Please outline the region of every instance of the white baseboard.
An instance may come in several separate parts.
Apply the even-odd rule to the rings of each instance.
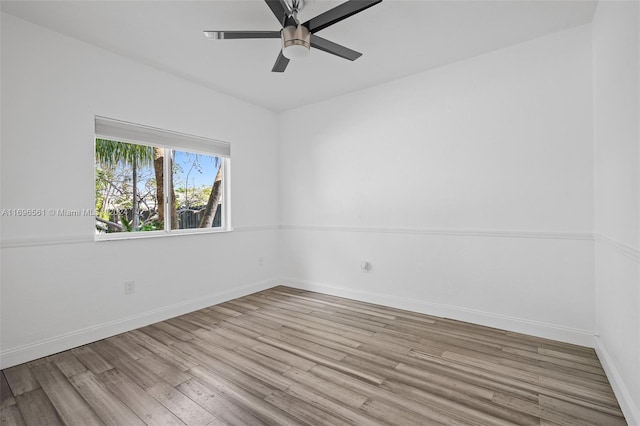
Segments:
[[[412,299],[385,294],[368,292],[290,278],[284,278],[279,282],[285,285],[300,289],[314,291],[332,295],[421,313],[463,321],[505,330],[589,347],[593,347],[594,332],[541,322],[460,307],[433,303],[424,300]]]
[[[250,294],[273,287],[280,281],[273,279],[259,282],[225,291],[215,293],[123,318],[74,331],[21,346],[0,351],[0,369],[6,368],[96,341],[157,322]]]
[[[595,342],[595,350],[608,378],[612,388],[624,415],[628,425],[640,425],[640,410],[633,398],[631,392],[626,385],[622,375],[616,366],[614,362],[601,339],[596,336],[594,340]]]

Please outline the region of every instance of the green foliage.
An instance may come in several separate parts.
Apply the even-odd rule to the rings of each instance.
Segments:
[[[123,227],[126,232],[132,232],[133,228],[132,224],[127,218],[125,215],[121,215],[120,220]]]
[[[153,166],[154,154],[153,147],[133,144],[110,140],[97,138],[95,148],[96,161],[105,165],[116,165],[119,163],[123,163],[131,165],[146,166]]]
[[[157,221],[153,221],[153,222],[146,223],[139,227],[138,231],[150,231],[163,230],[163,225],[161,222]]]
[[[211,186],[204,186],[187,188],[182,186],[175,189],[177,205],[177,209],[200,207],[206,205],[211,191]]]

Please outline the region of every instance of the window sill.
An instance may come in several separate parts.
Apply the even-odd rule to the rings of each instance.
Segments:
[[[227,228],[213,229],[208,229],[204,230],[200,229],[192,229],[174,230],[170,232],[162,231],[156,231],[128,232],[105,234],[95,234],[95,242],[114,241],[138,239],[161,238],[174,237],[191,235],[215,234],[233,232],[232,226]]]

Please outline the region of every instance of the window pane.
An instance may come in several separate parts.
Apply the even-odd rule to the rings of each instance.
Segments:
[[[222,226],[222,217],[223,163],[222,158],[214,156],[177,150],[173,152],[172,171],[172,182],[175,195],[175,212],[171,211],[172,229],[214,228]]]
[[[105,139],[96,139],[96,162],[95,166],[96,174],[95,188],[96,192],[96,232],[101,233],[150,231],[163,229],[162,218],[163,214],[158,209],[159,188],[162,193],[162,163],[163,149]],[[158,188],[157,179],[161,183]],[[159,168],[153,166],[159,164]]]

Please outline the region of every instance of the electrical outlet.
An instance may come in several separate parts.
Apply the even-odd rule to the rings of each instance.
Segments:
[[[126,295],[130,295],[134,293],[135,293],[135,281],[125,281],[124,284],[124,294]]]

